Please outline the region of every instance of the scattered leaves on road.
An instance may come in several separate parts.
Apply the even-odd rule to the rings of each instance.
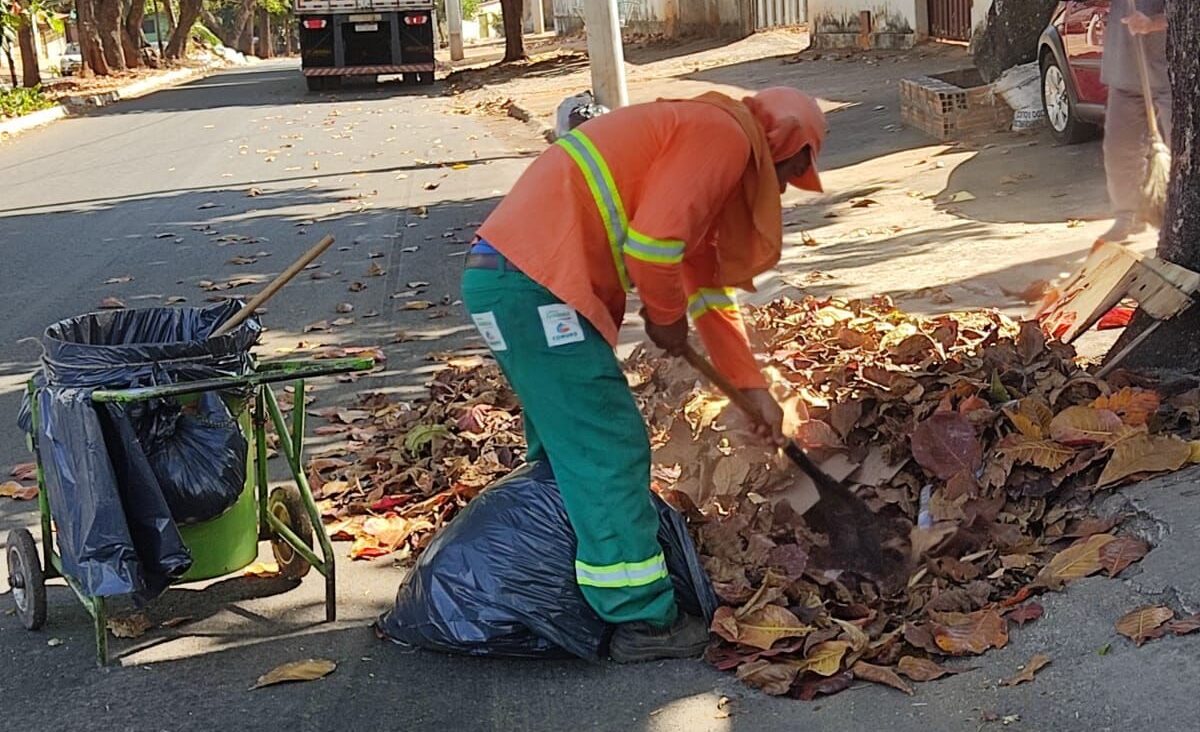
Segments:
[[[1116,623],[1117,632],[1135,642],[1137,646],[1141,646],[1148,640],[1160,637],[1167,631],[1161,627],[1174,617],[1174,611],[1169,608],[1161,606],[1144,606],[1128,613],[1120,618]]]
[[[1020,671],[1012,677],[1002,680],[1000,685],[1007,686],[1014,686],[1024,683],[1032,682],[1037,672],[1049,665],[1051,661],[1050,657],[1043,654],[1036,654],[1027,662],[1022,666]]]
[[[122,309],[127,307],[124,301],[116,297],[109,296],[102,299],[99,304],[99,307],[103,309]]]
[[[38,490],[37,486],[25,486],[18,482],[14,481],[6,481],[0,484],[0,497],[9,498],[22,501],[35,499],[38,494]]]
[[[259,677],[251,689],[257,689],[283,683],[317,680],[330,674],[336,669],[337,665],[334,661],[327,659],[318,659],[314,658],[286,663],[276,667]]]
[[[110,618],[107,621],[107,627],[114,637],[124,639],[132,639],[139,638],[154,625],[145,612],[138,612],[126,616]]]
[[[130,282],[134,280],[134,276],[130,275],[121,276],[109,278],[105,280],[104,284],[110,285],[115,284],[121,284]]]

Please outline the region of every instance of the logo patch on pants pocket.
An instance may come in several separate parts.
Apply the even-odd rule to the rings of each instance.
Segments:
[[[576,311],[572,308],[564,304],[553,304],[538,307],[539,316],[543,326],[548,346],[554,347],[585,340],[585,335]]]
[[[486,344],[493,351],[504,351],[508,349],[493,312],[489,312],[471,314],[472,319]]]

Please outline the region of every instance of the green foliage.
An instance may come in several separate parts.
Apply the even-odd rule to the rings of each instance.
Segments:
[[[41,92],[40,87],[28,88],[18,87],[7,91],[0,90],[0,118],[20,116],[53,106],[53,102]]]
[[[191,32],[193,37],[210,46],[214,46],[222,45],[220,39],[201,22],[197,22],[193,27]]]
[[[465,20],[474,20],[478,13],[480,2],[480,0],[461,0],[461,9],[462,15]]]

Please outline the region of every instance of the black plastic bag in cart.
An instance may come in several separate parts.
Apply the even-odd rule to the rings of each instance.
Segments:
[[[18,421],[26,431],[33,431],[31,408],[38,408],[38,449],[64,572],[91,596],[133,595],[143,600],[154,596],[189,569],[192,560],[181,539],[166,491],[172,480],[161,481],[158,474],[180,475],[174,464],[168,472],[165,463],[181,459],[182,435],[194,436],[193,425],[184,424],[181,436],[179,406],[173,400],[96,404],[90,399],[93,390],[161,385],[248,373],[252,366],[249,351],[262,330],[256,319],[249,319],[228,334],[210,339],[210,334],[241,307],[237,300],[201,308],[151,308],[87,314],[55,323],[44,332],[42,369],[35,377],[39,398],[36,405],[24,404]],[[172,458],[164,459],[143,443],[147,419],[175,427]],[[191,450],[189,461],[229,460],[228,456]],[[221,490],[223,502],[235,488],[231,473]],[[244,478],[245,446],[241,445],[239,492]],[[196,408],[212,411],[216,403],[207,398]],[[219,420],[229,413],[216,411]]]
[[[599,660],[612,627],[595,614],[575,584],[575,538],[549,465],[537,463],[518,470],[479,495],[434,538],[398,591],[394,608],[380,617],[376,626],[392,640],[433,650],[482,656],[550,657],[572,655],[589,660]],[[660,519],[659,538],[681,610],[711,620],[718,602],[681,516],[655,495],[654,500]]]

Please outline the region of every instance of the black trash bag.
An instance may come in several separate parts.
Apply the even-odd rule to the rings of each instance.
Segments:
[[[83,593],[93,596],[134,595],[137,601],[151,598],[188,570],[192,560],[179,534],[164,493],[135,430],[130,411],[134,405],[91,403],[91,392],[98,388],[123,388],[157,385],[248,373],[252,366],[248,351],[262,332],[259,323],[251,318],[226,335],[209,339],[210,334],[241,307],[238,301],[201,308],[153,308],[93,313],[55,323],[44,332],[42,370],[34,377],[38,392],[37,404],[24,404],[17,421],[25,431],[33,433],[33,408],[37,409],[38,432],[35,436],[65,575],[75,579]]]
[[[174,520],[182,524],[201,522],[217,517],[236,502],[244,487],[248,444],[236,420],[218,393],[205,391],[194,404],[182,407],[177,403],[151,405],[146,419],[135,420],[138,436]]]
[[[596,615],[579,590],[575,580],[575,538],[549,465],[539,462],[516,471],[478,496],[432,541],[399,590],[394,608],[380,617],[376,626],[392,640],[434,650],[478,656],[557,657],[572,655],[589,660],[599,660],[612,627]],[[685,527],[684,518],[654,496],[660,519],[659,537],[681,609],[710,621],[718,602]]]

